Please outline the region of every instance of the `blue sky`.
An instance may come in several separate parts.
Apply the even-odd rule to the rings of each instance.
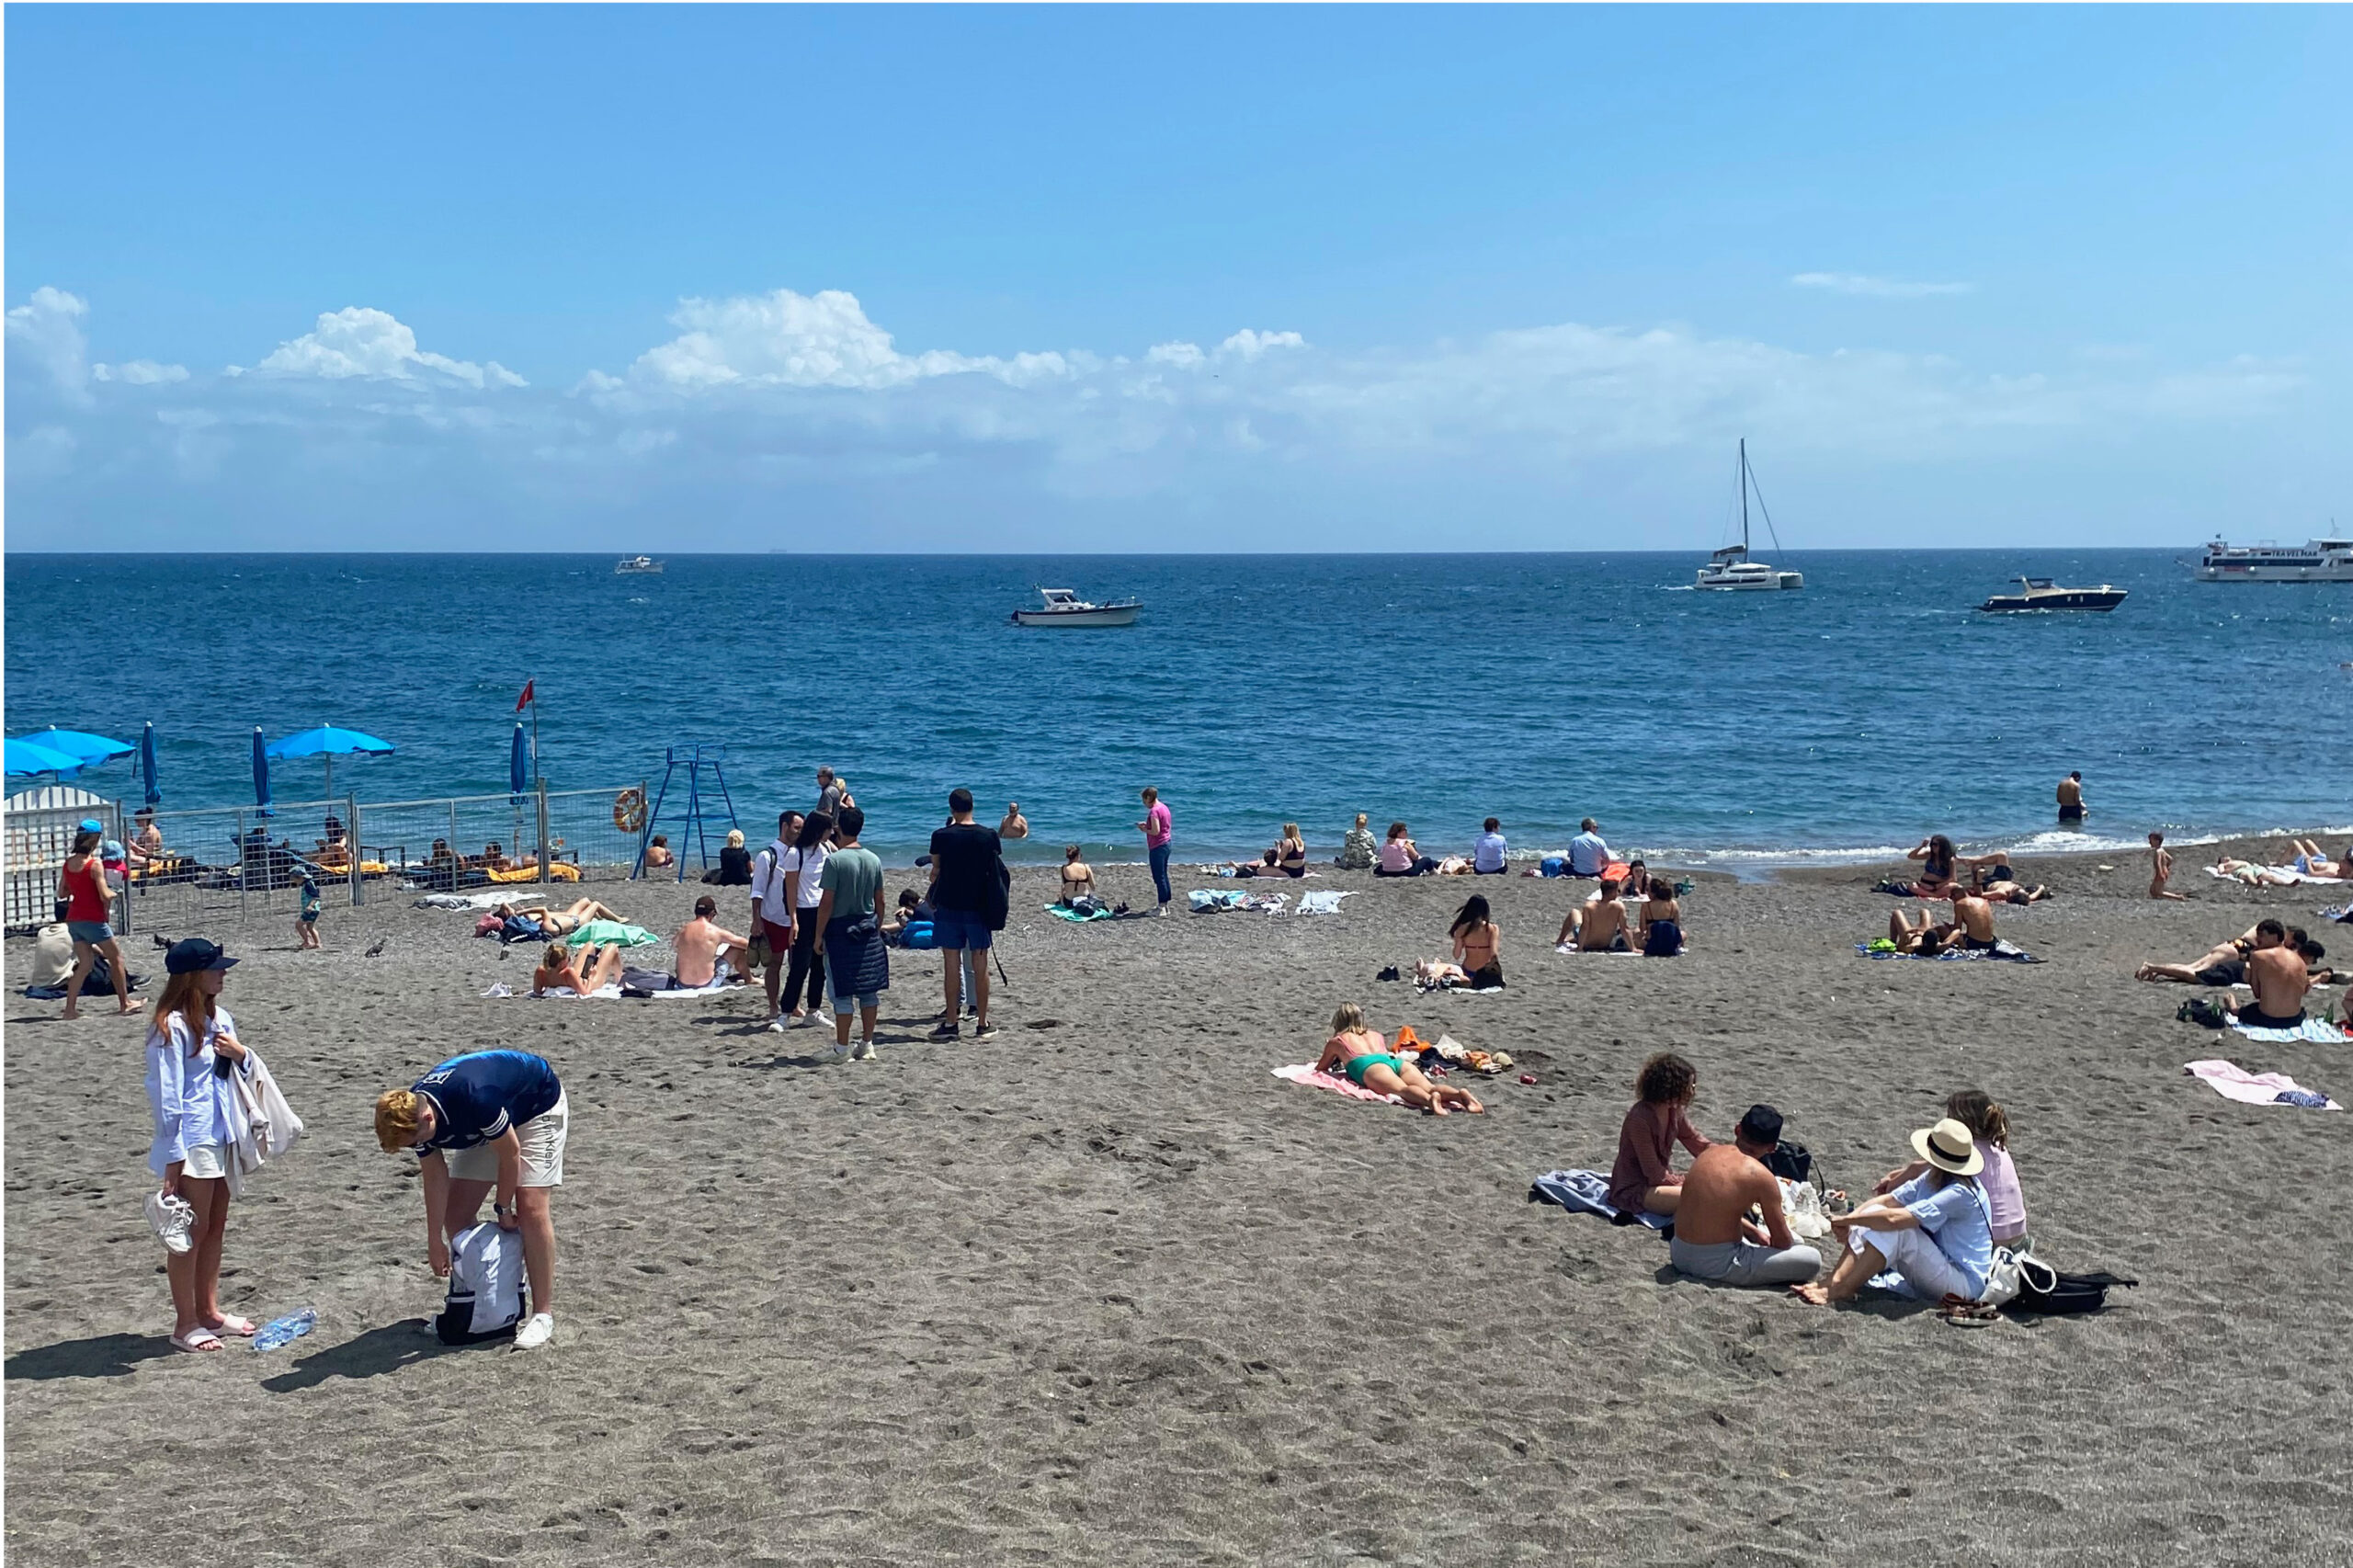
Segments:
[[[12,7],[6,17],[8,548],[1314,549],[1706,547],[1722,529],[1733,439],[1747,435],[1788,544],[2187,544],[2215,531],[2301,538],[2353,511],[2341,474],[2353,344],[2353,136],[2342,102],[2353,21],[2341,8],[631,8]]]

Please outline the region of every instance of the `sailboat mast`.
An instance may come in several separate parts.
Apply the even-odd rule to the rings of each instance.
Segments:
[[[1747,503],[1748,489],[1745,441],[1745,437],[1739,440],[1738,454],[1739,483],[1743,534],[1744,555],[1749,543],[1749,527]]]

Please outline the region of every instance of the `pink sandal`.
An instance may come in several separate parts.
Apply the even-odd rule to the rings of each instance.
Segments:
[[[176,1334],[170,1336],[170,1342],[176,1349],[190,1353],[217,1352],[224,1347],[214,1330],[199,1326],[188,1331],[184,1335]]]

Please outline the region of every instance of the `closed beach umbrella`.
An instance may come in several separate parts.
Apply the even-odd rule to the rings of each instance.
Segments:
[[[129,744],[88,733],[65,730],[52,726],[25,737],[40,744],[77,758],[85,764],[98,762],[113,756],[130,754],[135,749]]]
[[[332,760],[335,756],[389,753],[396,748],[390,743],[368,734],[329,725],[282,737],[266,747],[269,757],[294,757],[319,756],[325,760],[325,796],[332,798]]]
[[[85,759],[51,746],[36,739],[7,738],[5,743],[5,768],[7,775],[28,775],[50,772],[69,775],[78,770]]]
[[[529,790],[528,746],[524,726],[518,722],[514,727],[510,754],[510,792],[517,797],[522,796]]]
[[[261,815],[271,815],[269,765],[262,731],[257,725],[253,733],[252,752],[255,790],[257,808]]]
[[[144,803],[151,806],[160,803],[163,798],[157,784],[153,726],[151,722],[145,724],[140,747],[140,769],[143,785]]]

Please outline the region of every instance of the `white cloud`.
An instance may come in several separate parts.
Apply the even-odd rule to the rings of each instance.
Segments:
[[[137,359],[119,365],[96,364],[91,367],[91,378],[97,381],[119,381],[135,385],[165,384],[187,381],[189,373],[185,367],[176,364],[167,365],[146,359]]]
[[[526,381],[494,361],[480,365],[419,350],[414,331],[387,312],[364,306],[321,313],[313,332],[283,343],[254,368],[256,373],[336,380],[354,378],[414,379],[420,369],[432,370],[479,390],[488,387],[523,387]]]
[[[1306,347],[1304,337],[1296,331],[1260,333],[1246,328],[1236,332],[1220,344],[1219,354],[1238,356],[1245,359],[1255,359],[1267,351],[1278,348],[1302,348]]]
[[[631,379],[642,384],[678,391],[730,386],[882,390],[939,376],[983,374],[1013,385],[1068,378],[1087,357],[1051,352],[1017,354],[1009,359],[935,350],[906,356],[894,347],[892,335],[869,320],[856,296],[843,290],[824,290],[806,296],[783,289],[762,296],[685,300],[670,319],[682,335],[642,354],[631,368]]]
[[[28,302],[6,312],[6,335],[10,358],[30,364],[51,381],[56,388],[77,399],[84,393],[88,376],[85,342],[80,323],[88,307],[78,296],[45,285],[34,290]]]
[[[1913,282],[1854,273],[1830,272],[1807,272],[1793,276],[1790,280],[1793,286],[1857,296],[1896,299],[1957,295],[1973,292],[1974,285],[1965,282]]]
[[[1206,357],[1197,345],[1187,341],[1173,341],[1152,346],[1145,357],[1148,363],[1166,365],[1179,369],[1196,369],[1205,362]]]

